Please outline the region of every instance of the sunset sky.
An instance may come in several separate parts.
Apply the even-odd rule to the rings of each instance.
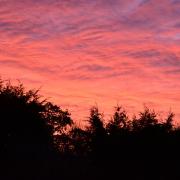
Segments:
[[[91,105],[97,104],[106,115],[110,114],[117,103],[124,106],[129,113],[135,113],[142,110],[145,104],[161,113],[167,114],[171,108],[176,114],[176,119],[180,117],[180,0],[0,0],[0,76],[4,79],[9,78],[13,80],[17,79],[23,82],[27,88],[37,88],[41,87],[41,93],[52,101],[64,108],[68,108],[75,119],[83,120],[87,116]]]

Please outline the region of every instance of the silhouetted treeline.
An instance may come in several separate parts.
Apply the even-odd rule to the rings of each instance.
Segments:
[[[172,112],[164,119],[159,119],[155,111],[145,107],[143,112],[140,112],[137,117],[129,118],[125,110],[119,106],[115,107],[115,111],[110,120],[104,120],[103,116],[95,106],[91,108],[86,127],[78,127],[75,122],[71,119],[70,114],[67,110],[63,110],[58,106],[41,97],[38,90],[28,90],[27,92],[22,84],[14,86],[9,82],[0,80],[0,164],[0,179],[23,179],[27,180],[44,179],[117,179],[135,179],[139,180],[150,179],[180,179],[180,128],[173,125],[174,114]]]

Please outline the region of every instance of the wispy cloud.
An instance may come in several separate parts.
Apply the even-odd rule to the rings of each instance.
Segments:
[[[115,105],[118,101],[135,111],[141,107],[143,103],[150,102],[149,104],[167,112],[171,106],[177,114],[180,106],[179,96],[180,85],[179,81],[180,75],[180,0],[174,0],[90,0],[25,0],[0,0],[0,69],[3,76],[22,80],[31,87],[43,85],[43,91],[46,95],[50,94],[56,102],[72,109],[73,113],[77,115],[76,108],[83,111],[82,116],[86,114],[85,109],[96,102],[104,106],[105,111],[109,112],[111,107]],[[71,98],[67,97],[73,97],[73,104]],[[131,107],[127,105],[131,103]],[[75,106],[75,101],[78,106]],[[82,96],[87,98],[80,98]]]

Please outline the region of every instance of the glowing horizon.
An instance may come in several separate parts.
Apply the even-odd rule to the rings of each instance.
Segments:
[[[176,115],[176,119],[180,118],[180,10],[180,0],[88,0],[45,0],[41,1],[29,0],[0,0],[0,69],[2,78],[18,79],[24,83],[27,88],[38,88],[42,86],[41,94],[47,97],[52,97],[52,101],[64,108],[68,108],[75,119],[85,119],[91,106],[97,103],[102,111],[107,115],[111,114],[113,107],[118,103],[126,108],[128,112],[133,113],[142,110],[144,104],[162,113],[167,113],[171,109]]]

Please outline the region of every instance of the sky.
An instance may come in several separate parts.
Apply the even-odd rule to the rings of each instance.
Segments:
[[[167,114],[171,109],[176,115],[176,119],[180,118],[180,0],[16,0],[0,0],[0,75],[3,79],[20,80],[28,88],[41,88],[41,94],[62,107],[64,109],[68,108],[72,115],[72,117],[80,122],[88,117],[90,106],[97,105],[104,114],[109,117],[112,112],[114,107],[118,104],[123,106],[130,114],[140,112],[145,105],[155,110],[161,114]]]

